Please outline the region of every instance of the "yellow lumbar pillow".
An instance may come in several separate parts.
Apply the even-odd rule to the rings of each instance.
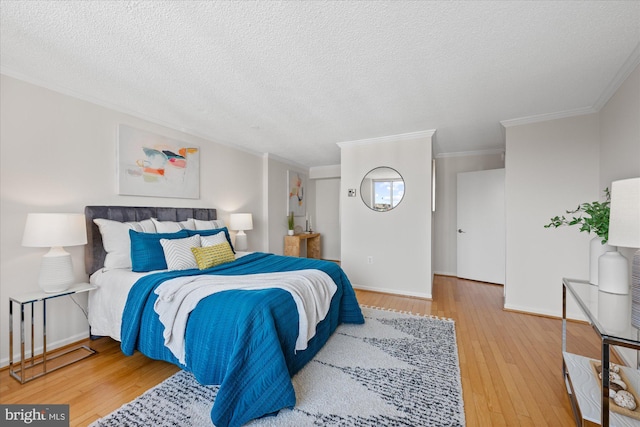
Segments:
[[[205,247],[192,247],[191,250],[193,253],[199,269],[202,270],[207,269],[222,264],[234,261],[235,257],[233,252],[228,242],[224,242],[216,245]]]

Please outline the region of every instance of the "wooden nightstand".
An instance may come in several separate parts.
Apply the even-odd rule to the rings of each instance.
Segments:
[[[68,289],[60,292],[52,293],[46,293],[42,291],[27,293],[9,297],[9,372],[11,376],[23,384],[48,373],[93,355],[96,351],[85,345],[80,345],[57,352],[53,355],[47,354],[46,304],[48,300],[74,294],[86,292],[97,288],[87,283],[74,284]],[[42,301],[42,340],[43,350],[41,354],[35,355],[34,313],[35,305],[38,301]],[[14,362],[13,335],[13,305],[17,303],[20,307],[20,360]],[[30,352],[30,357],[25,358],[25,309],[26,305],[31,305],[30,327],[31,331]],[[61,363],[55,363],[55,366],[47,366],[48,362],[60,358]],[[80,351],[85,354],[73,356],[69,354]]]
[[[321,259],[321,248],[320,233],[302,233],[291,236],[285,236],[284,256],[289,256],[300,257],[301,245],[303,242],[306,244],[307,258],[312,258]]]

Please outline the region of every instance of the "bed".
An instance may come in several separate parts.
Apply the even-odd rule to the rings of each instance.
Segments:
[[[242,425],[255,418],[276,414],[281,409],[295,406],[295,397],[291,377],[313,358],[341,323],[365,323],[349,279],[337,264],[327,261],[287,257],[265,253],[234,253],[227,229],[217,218],[216,209],[103,206],[86,206],[85,211],[88,239],[85,260],[86,270],[97,289],[89,295],[89,322],[93,336],[109,336],[121,342],[122,351],[129,356],[138,350],[150,358],[171,362],[192,373],[200,383],[221,386],[211,409],[211,421],[218,427]],[[190,248],[196,260],[196,269],[183,248],[191,242],[202,243],[202,247]],[[139,246],[147,239],[155,246]],[[184,256],[174,257],[173,249]],[[220,248],[224,249],[222,259],[218,254]]]

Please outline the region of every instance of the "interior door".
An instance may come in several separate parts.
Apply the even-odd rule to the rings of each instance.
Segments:
[[[505,169],[496,169],[483,171],[461,173],[457,173],[457,277],[505,285],[505,214],[504,193]]]

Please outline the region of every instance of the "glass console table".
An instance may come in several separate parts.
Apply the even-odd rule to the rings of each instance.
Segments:
[[[630,325],[630,295],[620,295],[599,291],[598,287],[586,281],[563,278],[563,308],[562,331],[563,372],[577,426],[640,426],[640,420],[610,411],[609,380],[610,345],[620,346],[640,351],[640,342],[638,338],[638,330]],[[567,304],[567,291],[572,295],[589,322],[601,339],[601,360],[603,371],[601,384],[594,373],[591,364],[592,359],[568,352],[566,348]],[[640,393],[640,372],[636,368],[622,367],[624,374],[636,393]]]

